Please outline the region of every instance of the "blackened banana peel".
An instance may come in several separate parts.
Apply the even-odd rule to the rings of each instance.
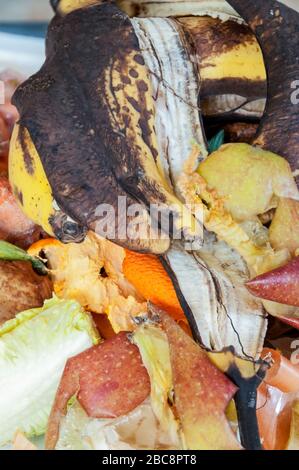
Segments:
[[[151,84],[137,38],[129,18],[111,3],[76,2],[80,5],[86,3],[89,8],[79,8],[65,15],[62,7],[69,2],[61,1],[57,7],[57,13],[48,30],[46,62],[39,72],[23,84],[14,95],[14,102],[20,113],[18,135],[14,136],[22,150],[19,154],[23,161],[23,173],[33,174],[36,166],[28,147],[34,145],[52,191],[54,209],[48,210],[52,232],[63,241],[82,241],[87,229],[96,230],[99,219],[99,205],[104,204],[114,208],[117,217],[123,217],[123,213],[118,209],[119,197],[126,197],[127,207],[138,202],[148,209],[151,204],[162,204],[172,208],[174,228],[179,231],[184,229],[183,215],[187,211],[171,191],[158,168],[158,154],[154,123],[155,112],[151,89]],[[111,238],[120,244],[132,249],[157,253],[165,252],[169,246],[168,238],[154,240],[152,236],[137,240],[128,238],[126,232],[122,237],[113,233]],[[16,174],[19,163],[11,150],[11,173],[14,192],[26,211],[26,197],[16,183]],[[191,218],[192,232],[196,225],[195,219]]]

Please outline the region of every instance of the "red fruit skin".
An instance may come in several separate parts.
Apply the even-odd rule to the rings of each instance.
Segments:
[[[54,449],[59,435],[60,421],[67,411],[67,406],[69,399],[76,395],[79,402],[90,417],[97,418],[113,418],[126,415],[142,403],[150,395],[150,380],[146,369],[143,364],[138,348],[129,341],[126,333],[119,333],[118,335],[95,346],[68,360],[65,367],[48,422],[45,444],[47,450]]]
[[[291,318],[281,317],[280,319],[282,322],[287,324],[293,327],[294,328],[299,330],[299,318]]]
[[[206,352],[186,333],[180,327],[172,318],[163,312],[159,311],[161,322],[168,339],[174,390],[176,411],[183,430],[191,429],[197,434],[202,450],[240,450],[241,446],[231,428],[225,414],[228,405],[237,391],[237,387],[211,362]]]
[[[247,282],[246,286],[251,293],[257,297],[287,305],[299,307],[299,257],[297,257],[284,266],[259,276]]]

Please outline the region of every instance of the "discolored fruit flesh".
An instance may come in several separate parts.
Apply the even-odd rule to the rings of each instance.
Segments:
[[[231,214],[235,220],[242,221],[252,219],[258,215],[266,212],[270,209],[277,206],[277,198],[289,198],[299,200],[299,195],[291,170],[287,161],[277,155],[246,144],[230,144],[224,145],[217,151],[213,153],[204,161],[199,166],[198,171],[208,184],[210,189],[216,189],[219,196],[224,198],[224,203],[226,208]]]
[[[282,199],[280,200],[273,219],[269,231],[269,237],[271,245],[275,250],[287,248],[292,255],[294,256],[299,246],[299,202],[291,199]]]

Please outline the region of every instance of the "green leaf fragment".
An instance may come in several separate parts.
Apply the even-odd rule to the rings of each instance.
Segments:
[[[33,269],[40,275],[47,275],[48,273],[47,269],[44,263],[38,258],[30,255],[24,250],[14,245],[2,240],[0,243],[0,260],[11,261],[29,261],[32,265]]]
[[[225,134],[224,130],[220,130],[208,143],[208,148],[209,154],[210,154],[216,151],[224,144],[224,140]]]

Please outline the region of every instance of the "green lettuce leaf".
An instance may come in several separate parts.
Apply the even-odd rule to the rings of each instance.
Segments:
[[[13,319],[5,323],[0,329],[0,445],[4,445],[12,439],[16,430],[21,430],[29,437],[43,434],[46,429],[47,422],[63,370],[67,359],[87,349],[97,343],[99,339],[93,325],[91,318],[75,300],[60,300],[54,297],[46,301],[43,307],[29,310],[19,314]]]

